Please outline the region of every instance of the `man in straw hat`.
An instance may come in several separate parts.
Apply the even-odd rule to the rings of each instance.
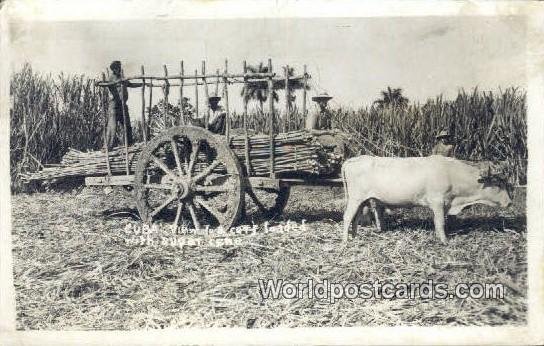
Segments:
[[[314,130],[329,129],[331,128],[331,119],[330,112],[327,107],[328,102],[334,97],[328,95],[325,91],[316,96],[312,97],[312,101],[316,102],[319,107],[319,113],[310,113],[306,116],[305,127],[308,131]]]
[[[116,137],[117,123],[123,125],[126,117],[127,123],[127,139],[128,145],[133,144],[133,140],[132,129],[130,123],[130,119],[127,105],[128,95],[127,87],[141,87],[143,83],[134,83],[127,81],[121,83],[115,84],[108,87],[112,97],[109,101],[108,110],[108,118],[106,131],[107,145],[109,149],[113,148]],[[110,68],[113,74],[109,77],[109,82],[117,82],[123,80],[121,61],[114,61],[110,64]]]
[[[218,104],[221,99],[217,94],[212,94],[208,100],[209,106],[212,113],[208,122],[208,130],[214,133],[219,134],[225,134],[226,128],[226,113],[225,108]]]
[[[454,157],[454,151],[455,147],[452,141],[452,137],[450,133],[446,130],[441,130],[436,137],[437,141],[438,141],[432,150],[432,155],[440,155],[448,157]]]

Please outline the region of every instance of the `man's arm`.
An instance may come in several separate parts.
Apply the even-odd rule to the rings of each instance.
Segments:
[[[144,84],[142,83],[136,83],[128,81],[126,81],[125,84],[127,87],[134,88],[140,87]]]

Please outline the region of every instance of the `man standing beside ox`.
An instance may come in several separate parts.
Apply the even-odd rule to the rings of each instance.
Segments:
[[[432,155],[440,155],[448,157],[454,157],[455,146],[453,142],[451,134],[446,130],[442,130],[436,137],[437,141],[438,141],[432,150]]]
[[[127,137],[128,145],[133,144],[133,137],[128,108],[127,106],[128,94],[127,87],[141,87],[143,83],[134,83],[127,81],[122,82],[111,85],[108,88],[112,96],[109,101],[108,110],[108,118],[106,132],[106,136],[108,149],[112,149],[116,142],[116,137],[117,123],[124,124],[126,118]],[[123,78],[122,74],[121,61],[114,61],[110,64],[110,68],[113,74],[109,77],[109,82],[117,82],[122,81]]]

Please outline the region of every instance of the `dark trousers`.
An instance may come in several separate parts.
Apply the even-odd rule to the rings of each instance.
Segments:
[[[112,149],[113,147],[117,145],[116,135],[117,127],[118,122],[122,127],[124,123],[123,111],[123,107],[119,104],[110,101],[108,109],[108,117],[106,131],[106,137],[108,149]],[[124,107],[125,117],[127,121],[127,135],[128,145],[133,145],[133,137],[131,125],[130,118],[127,105],[125,103]],[[124,136],[123,139],[124,142]]]
[[[226,113],[220,113],[208,127],[208,130],[216,134],[225,134],[226,126]]]

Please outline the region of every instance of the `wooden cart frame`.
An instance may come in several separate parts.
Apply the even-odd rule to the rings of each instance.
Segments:
[[[206,65],[203,61],[200,75],[195,69],[194,75],[185,75],[182,60],[179,75],[170,75],[164,65],[164,76],[146,76],[142,65],[141,75],[125,77],[116,82],[107,82],[104,74],[98,85],[104,88],[133,81],[141,82],[141,119],[144,147],[138,157],[136,168],[131,172],[129,160],[129,148],[127,136],[127,116],[123,107],[124,126],[125,174],[113,175],[110,168],[110,156],[106,146],[106,162],[108,174],[101,176],[87,176],[84,184],[91,186],[132,186],[140,216],[144,222],[150,222],[157,218],[168,205],[177,205],[173,223],[178,226],[181,216],[185,213],[196,229],[202,227],[202,217],[196,210],[203,210],[216,221],[214,226],[233,227],[245,212],[245,193],[249,196],[260,210],[270,217],[281,213],[287,202],[292,185],[307,185],[330,186],[343,184],[340,178],[326,178],[291,175],[287,177],[279,176],[275,170],[274,143],[276,134],[274,130],[274,100],[272,96],[275,81],[279,79],[285,80],[285,100],[290,97],[289,81],[298,79],[304,82],[302,113],[307,116],[307,84],[310,77],[305,66],[303,76],[289,76],[289,66],[285,66],[284,76],[280,77],[273,72],[271,59],[269,59],[267,73],[249,73],[244,61],[242,74],[229,73],[226,60],[223,73],[206,74]],[[203,87],[206,101],[210,97],[208,82],[214,79],[224,85],[224,106],[226,114],[225,135],[217,135],[207,130],[210,112],[209,102],[207,102],[204,120],[205,128],[185,125],[181,126],[172,126],[152,139],[148,139],[149,117],[146,121],[146,88],[149,88],[148,101],[150,114],[154,88],[162,87],[165,106],[171,88],[179,87],[180,100],[184,99],[184,88],[193,86],[195,95],[195,112],[198,116],[198,98],[199,86]],[[267,176],[254,176],[249,156],[248,113],[248,98],[244,97],[243,125],[244,141],[244,168],[229,146],[231,139],[231,124],[228,88],[229,84],[243,83],[245,88],[250,81],[266,82],[268,90],[268,143],[270,150]],[[290,110],[287,101],[282,132],[289,133]],[[274,196],[267,205],[256,191],[264,191]],[[167,107],[163,107],[164,125],[168,122]],[[160,178],[155,177],[159,171]]]

